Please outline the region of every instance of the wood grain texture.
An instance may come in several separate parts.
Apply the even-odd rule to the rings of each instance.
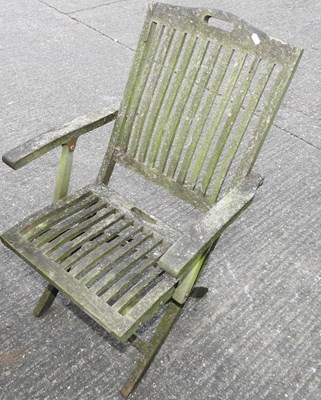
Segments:
[[[97,128],[115,119],[119,108],[119,103],[92,114],[79,117],[68,123],[63,127],[59,129],[46,132],[32,139],[4,154],[2,158],[3,162],[15,170],[20,168],[51,150],[66,143],[71,140],[76,139],[80,136]]]
[[[59,290],[109,332],[121,341],[127,340],[141,324],[150,318],[160,306],[170,298],[177,280],[157,266],[157,262],[171,244],[157,232],[144,225],[138,214],[122,206],[120,211],[116,206],[113,198],[113,206],[105,199],[83,189],[78,192],[55,203],[44,211],[40,211],[12,228],[1,236],[3,243],[15,252],[45,278],[50,284],[35,310],[35,315],[39,316],[48,308]],[[151,225],[157,227],[157,222],[153,218]]]
[[[100,181],[108,183],[114,164],[118,162],[163,186],[177,196],[201,209],[209,208],[218,200],[224,185],[229,188],[239,184],[251,170],[254,164],[302,54],[302,50],[273,39],[232,14],[217,10],[197,8],[187,8],[155,3],[150,5],[143,29],[120,111],[115,123],[112,140],[99,176]],[[212,19],[224,21],[232,27],[229,31],[216,27],[208,22]],[[251,123],[258,118],[256,126]]]

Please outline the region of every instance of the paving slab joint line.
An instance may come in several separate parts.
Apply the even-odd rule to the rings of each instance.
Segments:
[[[310,114],[297,108],[293,107],[292,106],[292,110],[294,110],[298,112],[307,117],[312,117],[313,119],[313,115]],[[125,1],[127,0],[123,0]]]
[[[117,3],[126,2],[129,0],[117,0],[107,3],[105,3],[98,5],[90,7],[77,10],[72,11],[64,14],[69,15],[84,11],[91,10],[102,7],[111,5]]]
[[[59,13],[67,17],[72,20],[85,26],[99,34],[113,41],[113,42],[122,46],[133,52],[136,51],[132,48],[112,37],[102,32],[88,24],[82,21],[78,20],[75,16],[71,15],[76,13],[82,11],[93,9],[104,6],[108,6],[108,5],[122,2],[126,2],[128,0],[117,0],[112,2],[99,5],[85,9],[79,10],[72,12],[68,13],[64,12],[53,6],[43,0],[37,0],[41,3],[49,8],[53,9]],[[318,150],[321,151],[321,147],[319,147],[310,142],[303,138],[284,128],[274,123],[272,125],[283,131],[300,140]]]
[[[272,124],[272,125],[281,130],[289,134],[289,135],[298,139],[309,145],[318,150],[321,151],[321,147],[318,146],[312,143],[296,134],[282,127],[275,123]]]
[[[84,23],[84,22],[77,19],[76,17],[62,11],[42,0],[38,0],[38,2],[48,7],[67,17],[72,20],[84,26],[85,26],[99,34],[107,38],[117,44],[121,45],[121,46],[126,48],[131,51],[134,52],[135,50],[123,43],[102,32],[88,24]],[[126,0],[121,0],[124,1]]]

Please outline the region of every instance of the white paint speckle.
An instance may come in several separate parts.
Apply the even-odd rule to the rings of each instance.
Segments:
[[[255,45],[258,45],[260,43],[260,39],[258,35],[255,33],[253,33],[251,37]]]

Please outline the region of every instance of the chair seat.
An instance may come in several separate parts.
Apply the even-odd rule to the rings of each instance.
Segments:
[[[83,190],[36,213],[5,233],[1,237],[3,242],[49,281],[108,331],[120,340],[126,340],[148,319],[157,311],[160,306],[170,298],[178,281],[158,266],[158,260],[171,245],[166,236],[153,228],[130,210],[125,210],[92,190]]]

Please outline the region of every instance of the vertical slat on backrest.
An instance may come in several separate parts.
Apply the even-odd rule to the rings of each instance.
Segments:
[[[190,122],[192,121],[196,114],[206,90],[209,81],[222,47],[216,43],[214,48],[208,59],[200,78],[194,96],[192,96],[192,100],[189,105],[188,110],[186,113],[185,118],[182,122],[182,126],[179,133],[179,138],[177,144],[169,161],[168,176],[169,178],[173,178],[177,168],[179,160],[182,154],[183,148],[185,144],[189,130]],[[197,140],[197,136],[194,134],[195,140]],[[180,169],[184,171],[184,167]],[[184,175],[183,179],[186,177]]]
[[[154,67],[153,76],[153,80],[146,90],[139,114],[137,116],[134,127],[133,132],[131,136],[130,142],[130,146],[128,151],[131,156],[135,158],[139,142],[141,142],[141,149],[147,149],[149,142],[149,135],[147,134],[143,136],[142,133],[142,129],[146,120],[146,116],[150,106],[150,102],[155,90],[170,49],[172,41],[174,37],[175,31],[174,29],[164,27],[164,37],[165,35],[164,41],[161,45],[160,54],[156,64],[155,62]],[[139,141],[140,134],[141,136]]]
[[[217,142],[215,149],[216,151],[211,154],[209,161],[208,166],[205,172],[205,175],[202,180],[202,192],[205,193],[209,185],[219,159],[222,153],[224,147],[234,124],[236,118],[239,112],[249,88],[252,81],[255,75],[258,66],[260,61],[259,59],[255,58],[252,62],[248,72],[245,77],[234,101],[230,111],[227,119],[222,129],[221,134]],[[212,124],[209,128],[216,132],[219,123],[216,117],[215,124],[216,125]],[[227,100],[225,100],[225,108],[226,106]],[[221,118],[221,112],[220,115]]]
[[[231,14],[216,10],[184,8],[155,3],[150,6],[138,47],[120,112],[115,124],[110,148],[101,172],[101,177],[108,175],[108,163],[117,161],[165,187],[183,199],[205,209],[216,202],[224,186],[231,187],[248,174],[255,161],[300,58],[301,50],[272,39]],[[230,32],[208,24],[210,18],[226,21],[232,27]],[[108,177],[102,180],[107,182]]]
[[[242,159],[234,176],[233,182],[234,186],[238,181],[246,176],[252,168],[256,160],[271,125],[281,102],[282,101],[290,82],[291,76],[291,72],[287,67],[283,67],[275,80],[269,97],[260,115],[255,129]]]
[[[197,56],[195,62],[186,77],[186,81],[179,98],[177,99],[178,101],[176,108],[175,118],[173,118],[170,125],[164,133],[166,135],[164,138],[164,145],[162,149],[162,158],[159,167],[163,172],[164,170],[169,153],[173,143],[182,114],[190,96],[193,87],[197,76],[203,61],[206,53],[208,49],[209,42],[203,39],[200,43]],[[169,173],[166,174],[169,176]],[[180,134],[182,133],[180,130]]]
[[[163,31],[163,27],[159,24],[152,22],[150,28],[149,35],[146,42],[145,50],[142,57],[142,63],[140,63],[140,69],[137,74],[135,78],[133,87],[128,101],[128,105],[124,114],[122,123],[120,127],[120,135],[122,136],[126,133],[131,131],[141,99],[144,94],[144,90],[153,64],[156,52],[160,42],[160,38]]]
[[[260,100],[263,92],[271,75],[274,68],[274,64],[270,62],[264,73],[261,77],[258,83],[252,96],[246,111],[243,116],[243,117],[238,126],[234,137],[230,145],[230,147],[222,162],[219,172],[215,180],[210,195],[209,193],[210,202],[215,202],[219,194],[220,189],[230,167],[234,157],[239,147],[241,141],[244,135],[249,123]]]
[[[152,8],[149,6],[137,48],[133,64],[129,76],[123,98],[121,107],[118,113],[113,130],[112,136],[100,169],[97,179],[98,182],[108,183],[114,168],[115,160],[115,147],[125,149],[127,145],[130,131],[129,130],[125,131],[124,129],[127,119],[133,118],[133,114],[131,111],[131,105],[135,97],[140,76],[148,54],[153,49],[154,41],[154,36],[157,24],[151,20]]]
[[[195,153],[196,148],[201,134],[208,119],[214,101],[217,95],[223,79],[225,75],[230,62],[234,52],[234,50],[226,49],[219,66],[217,74],[215,76],[215,82],[211,87],[201,110],[199,113],[200,117],[197,121],[196,127],[193,132],[193,136],[187,150],[182,163],[178,176],[178,180],[180,183],[184,183],[190,164]]]
[[[200,146],[200,148],[197,152],[197,154],[194,153],[195,158],[193,162],[194,165],[190,176],[187,182],[188,185],[194,188],[202,170],[208,154],[208,152],[223,116],[229,101],[232,92],[238,79],[243,67],[246,58],[246,54],[239,54],[236,62],[233,68],[233,72],[231,74],[228,78],[228,84],[225,90],[222,94],[218,105],[215,110],[214,116],[208,128],[207,133],[204,137],[203,141]],[[217,82],[222,83],[223,78],[217,76]],[[208,108],[211,109],[212,105],[211,103]],[[206,109],[204,111],[205,116],[207,114]],[[204,122],[202,125],[204,126]]]
[[[176,41],[173,46],[172,53],[167,67],[163,73],[162,79],[157,92],[157,96],[152,106],[150,114],[146,122],[146,132],[149,136],[155,140],[151,144],[151,149],[150,153],[148,157],[148,164],[154,164],[157,154],[159,147],[160,141],[162,140],[160,131],[154,131],[154,129],[158,120],[162,106],[172,77],[175,72],[175,69],[180,55],[186,39],[186,34],[182,32],[177,32],[177,36]]]

